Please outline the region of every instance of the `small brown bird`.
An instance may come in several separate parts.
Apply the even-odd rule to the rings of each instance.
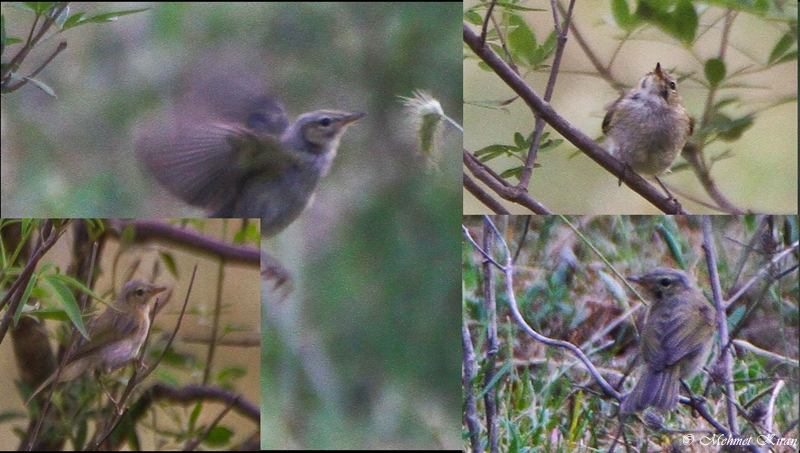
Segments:
[[[659,62],[653,72],[648,73],[635,87],[616,101],[609,107],[602,124],[602,130],[605,135],[609,152],[621,161],[630,165],[637,173],[656,176],[668,172],[687,140],[694,132],[694,121],[685,108],[678,93],[675,78],[661,68]]]
[[[149,301],[154,296],[167,288],[136,280],[127,283],[114,301],[96,318],[87,324],[88,340],[81,336],[74,346],[59,377],[58,382],[70,381],[87,372],[99,371],[109,373],[126,365],[136,358],[149,328]],[[28,399],[26,405],[38,394],[52,383],[56,376],[55,372],[39,386]]]
[[[622,403],[620,413],[624,415],[639,411],[651,406],[661,410],[670,410],[677,406],[679,380],[691,378],[702,369],[712,349],[716,312],[715,308],[709,304],[687,274],[673,269],[659,268],[640,276],[632,276],[627,279],[641,285],[652,300],[640,329],[641,341],[641,353],[645,363],[645,367],[635,387]]]
[[[161,124],[143,136],[137,146],[139,160],[163,187],[189,204],[208,210],[209,217],[236,218],[261,218],[262,237],[273,237],[294,221],[311,201],[319,183],[329,170],[336,155],[340,140],[348,126],[366,114],[332,110],[318,110],[301,115],[291,122],[278,101],[264,95],[240,106],[240,113],[227,112],[220,121],[184,121],[172,130]]]
[[[678,92],[675,78],[665,71],[658,63],[654,71],[649,73],[632,89],[610,105],[602,123],[602,130],[606,137],[607,150],[615,157],[639,174],[646,176],[653,176],[671,198],[673,196],[657,176],[671,172],[670,168],[680,154],[688,139],[694,133],[694,120],[684,107]]]

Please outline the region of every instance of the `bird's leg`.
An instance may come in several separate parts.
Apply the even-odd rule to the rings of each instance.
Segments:
[[[669,198],[671,200],[675,200],[673,201],[677,202],[677,200],[671,193],[667,188],[663,182],[656,176],[654,176],[655,180],[658,182],[661,187],[665,192]]]
[[[280,300],[284,300],[293,290],[293,280],[289,271],[274,257],[266,253],[262,254],[261,273],[262,279],[266,281],[273,280],[274,282],[272,289],[273,291],[280,289],[285,293],[280,297]]]
[[[632,169],[628,163],[627,162],[623,162],[623,172],[618,181],[618,186],[621,186],[622,180],[627,176],[627,172]]]
[[[681,207],[680,203],[677,198],[673,196],[664,183],[656,176],[654,176],[655,179],[666,193],[668,197],[668,202],[675,205],[677,211],[680,211]]]
[[[101,378],[101,373],[99,369],[95,371],[95,377],[106,394],[111,401],[114,402],[115,406],[118,405],[116,401],[109,390],[103,382]]]

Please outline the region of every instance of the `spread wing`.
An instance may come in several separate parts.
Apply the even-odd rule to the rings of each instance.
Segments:
[[[288,126],[288,118],[281,103],[268,96],[257,96],[252,98],[233,97],[226,102],[219,102],[212,107],[219,110],[208,120],[186,120],[171,126],[166,122],[154,123],[142,136],[137,145],[137,156],[142,164],[159,183],[175,196],[192,205],[223,214],[234,204],[243,181],[255,172],[281,172],[291,156],[283,152],[279,139]]]

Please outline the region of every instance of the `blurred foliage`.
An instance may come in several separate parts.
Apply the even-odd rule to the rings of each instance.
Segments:
[[[40,72],[61,52],[67,47],[66,41],[62,41],[51,55],[38,67],[27,75],[22,75],[18,72],[23,66],[26,59],[39,43],[53,38],[66,30],[89,24],[116,21],[119,17],[144,11],[143,9],[136,10],[109,12],[89,16],[81,12],[70,14],[69,2],[14,2],[4,4],[26,13],[30,20],[30,28],[25,34],[25,39],[17,36],[9,36],[6,32],[6,17],[4,13],[0,16],[0,52],[3,56],[2,65],[2,81],[1,92],[5,94],[13,92],[30,83],[52,97],[56,97],[55,92],[45,83],[40,80],[36,79],[36,75]],[[23,44],[19,46],[14,46],[14,56],[8,59],[5,52],[8,45]]]

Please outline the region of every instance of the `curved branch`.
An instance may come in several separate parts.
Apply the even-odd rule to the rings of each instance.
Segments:
[[[193,231],[156,221],[109,219],[105,221],[109,227],[108,232],[119,239],[126,228],[132,227],[134,232],[133,237],[133,242],[145,242],[153,240],[158,240],[210,256],[224,258],[229,262],[253,265],[260,265],[260,253],[258,248],[233,245],[219,241]]]

